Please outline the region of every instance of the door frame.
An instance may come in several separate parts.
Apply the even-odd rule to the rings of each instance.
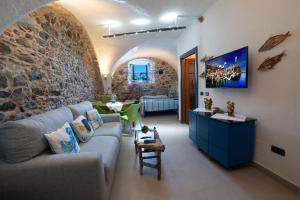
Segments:
[[[185,53],[180,56],[180,71],[179,69],[180,77],[180,99],[181,97],[180,106],[181,104],[180,120],[182,123],[182,114],[183,116],[182,108],[183,104],[182,91],[182,61],[186,58],[194,54],[195,54],[195,89],[195,104],[197,108],[198,106],[198,87],[198,77],[199,79],[198,72],[198,47],[194,47],[194,48]]]

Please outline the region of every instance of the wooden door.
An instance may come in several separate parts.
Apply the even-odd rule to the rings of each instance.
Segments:
[[[181,65],[182,66],[181,71],[181,76],[182,86],[181,90],[182,96],[182,116],[181,114],[182,119],[182,123],[189,123],[189,111],[194,109],[196,104],[195,99],[195,58],[193,57],[188,57],[184,59],[183,58]]]

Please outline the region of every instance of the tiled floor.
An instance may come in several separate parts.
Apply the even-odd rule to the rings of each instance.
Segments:
[[[251,166],[241,168],[234,170],[225,170],[213,161],[208,158],[199,151],[197,149],[188,138],[188,126],[178,123],[175,115],[168,115],[164,116],[150,116],[143,120],[145,125],[156,126],[164,143],[166,144],[166,150],[162,155],[162,162],[163,168],[161,181],[156,180],[156,172],[152,169],[145,168],[143,177],[138,174],[138,161],[135,155],[133,141],[133,137],[123,137],[119,160],[114,183],[111,195],[111,200],[158,200],[162,199],[166,200],[170,199],[179,200],[248,200],[253,199],[258,200],[300,200],[300,195],[296,193],[277,181]]]

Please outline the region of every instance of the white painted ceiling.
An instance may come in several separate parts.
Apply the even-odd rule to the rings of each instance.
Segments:
[[[205,12],[208,7],[212,5],[215,0],[59,0],[58,3],[73,13],[83,25],[89,34],[94,45],[102,74],[107,74],[112,73],[118,66],[132,58],[139,57],[145,57],[149,56],[161,58],[168,62],[176,68],[176,51],[176,39],[183,31],[177,31],[142,34],[116,38],[105,39],[101,36],[108,34],[108,27],[107,23],[111,23],[111,34],[136,31],[173,26],[189,26],[195,20]],[[179,16],[177,22],[173,20],[169,22],[161,22],[160,17],[169,12],[176,12]],[[135,25],[130,22],[132,20],[142,18],[147,19],[151,22],[147,25]],[[115,20],[119,25],[115,26]]]

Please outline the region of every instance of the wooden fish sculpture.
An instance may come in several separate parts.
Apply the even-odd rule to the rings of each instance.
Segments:
[[[215,57],[213,56],[205,56],[199,60],[201,61],[199,62],[205,62]]]
[[[206,76],[206,71],[204,71],[198,76],[201,78],[205,78]]]
[[[282,53],[270,58],[268,58],[259,66],[258,71],[266,71],[274,68],[274,67],[277,63],[281,61],[283,56],[286,56],[286,52],[285,54],[286,51],[283,51]]]
[[[271,37],[262,45],[258,51],[261,52],[269,50],[273,48],[283,42],[287,37],[291,36],[290,32],[288,31],[287,33],[283,34],[276,35]]]

